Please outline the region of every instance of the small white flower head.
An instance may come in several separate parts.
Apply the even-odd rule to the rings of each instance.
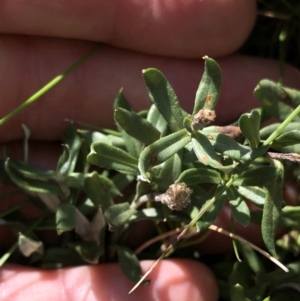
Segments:
[[[159,195],[155,197],[155,200],[160,202],[168,206],[171,210],[175,210],[179,211],[187,207],[190,203],[190,195],[192,194],[193,190],[188,187],[185,183],[176,183],[171,185],[170,185],[167,191],[163,194]]]

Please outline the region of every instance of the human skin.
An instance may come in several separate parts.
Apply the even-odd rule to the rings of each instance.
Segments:
[[[183,106],[187,111],[191,110],[196,89],[203,70],[203,54],[216,58],[221,67],[224,79],[221,98],[217,110],[217,122],[221,124],[229,123],[241,113],[258,105],[251,92],[259,80],[266,77],[277,80],[279,76],[277,63],[260,59],[240,56],[233,54],[247,38],[255,21],[255,0],[213,0],[209,1],[189,0],[108,1],[104,0],[70,1],[2,0],[0,4],[0,113],[4,116],[42,86],[85,54],[99,42],[106,42],[106,46],[37,102],[0,128],[0,142],[14,150],[22,136],[20,124],[24,122],[31,130],[31,162],[40,167],[48,167],[54,164],[60,151],[59,140],[67,125],[65,119],[87,122],[91,124],[110,127],[114,125],[112,117],[112,102],[120,87],[124,87],[125,94],[135,109],[148,108],[150,104],[140,71],[151,66],[162,70],[173,86]],[[183,260],[169,260],[163,262],[151,275],[151,284],[147,287],[139,288],[135,294],[127,295],[131,285],[115,264],[62,269],[58,271],[42,271],[6,264],[0,271],[0,300],[10,301],[39,299],[48,300],[142,300],[184,300],[199,300],[214,301],[218,299],[215,279],[207,268],[199,263]],[[299,72],[292,67],[286,67],[285,84],[300,89]],[[141,262],[144,272],[152,262]],[[225,214],[220,224],[224,225],[229,221]],[[2,243],[5,236],[1,234]]]

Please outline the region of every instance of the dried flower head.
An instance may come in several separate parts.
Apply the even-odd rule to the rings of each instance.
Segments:
[[[188,187],[185,183],[177,183],[170,185],[167,191],[163,194],[156,196],[154,200],[159,201],[168,206],[171,210],[175,210],[179,211],[187,207],[190,203],[190,195],[192,194],[193,190]]]
[[[209,124],[215,120],[216,116],[215,112],[214,110],[206,109],[200,109],[199,112],[194,115],[193,120],[192,126],[194,129],[195,130],[202,129],[204,125],[205,126]]]

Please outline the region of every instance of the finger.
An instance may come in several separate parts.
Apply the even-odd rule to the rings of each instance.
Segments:
[[[59,140],[67,125],[65,119],[81,121],[100,126],[110,127],[114,126],[113,115],[113,101],[120,88],[124,87],[125,94],[135,110],[149,108],[150,102],[142,76],[141,70],[150,67],[155,67],[161,70],[173,86],[183,107],[189,112],[192,108],[195,95],[203,70],[203,60],[166,59],[161,57],[144,55],[109,47],[105,47],[35,103],[13,119],[4,126],[0,127],[0,141],[22,138],[21,123],[26,124],[31,130],[33,139]],[[0,73],[1,82],[0,93],[2,100],[0,104],[0,111],[3,116],[8,113],[58,74],[72,64],[95,45],[91,43],[69,40],[7,37],[1,38],[0,47],[1,68]],[[239,56],[232,56],[218,60],[223,72],[223,86],[219,105],[217,107],[217,123],[227,123],[233,121],[239,114],[259,105],[253,96],[253,90],[260,79],[267,77],[275,80],[279,79],[279,68],[278,63],[261,59]],[[298,71],[290,67],[286,67],[285,74],[285,84],[298,88],[300,84],[300,75]]]
[[[78,1],[61,1],[57,0],[40,3],[33,0],[27,1],[5,1],[0,4],[0,32],[5,33],[71,38],[94,41],[101,41],[116,46],[142,52],[169,56],[192,57],[200,57],[204,55],[219,56],[230,53],[239,47],[247,37],[254,23],[255,17],[255,0],[249,0],[204,1],[192,0],[187,2],[182,0],[166,1],[112,1],[100,0]]]
[[[160,263],[149,276],[151,281],[149,286],[141,286],[129,296],[128,293],[134,284],[125,278],[118,264],[104,264],[96,266],[86,266],[50,271],[44,271],[11,265],[6,265],[0,270],[1,280],[0,284],[1,292],[0,301],[15,301],[20,300],[24,301],[36,299],[45,301],[50,300],[92,300],[106,301],[111,300],[120,301],[133,300],[157,301],[159,300],[216,301],[218,296],[216,282],[212,274],[208,268],[201,264],[194,261],[182,260],[168,260]],[[153,261],[142,261],[141,265],[144,273],[149,268]]]

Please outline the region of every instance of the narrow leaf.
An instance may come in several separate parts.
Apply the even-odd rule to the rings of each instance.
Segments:
[[[16,171],[25,178],[38,179],[55,179],[55,171],[51,170],[45,170],[37,168],[23,161],[14,159],[13,158],[9,158],[9,162],[10,168]]]
[[[124,151],[118,148],[111,145],[100,142],[98,143],[93,143],[91,146],[91,151],[87,158],[90,163],[104,168],[113,169],[123,173],[133,174],[134,175],[138,173],[138,169],[137,164],[138,163],[137,159],[133,157]]]
[[[141,175],[147,178],[146,172],[152,167],[164,162],[169,158],[182,149],[186,144],[190,142],[190,137],[187,131],[184,129],[177,132],[164,137],[150,145],[145,148],[142,152],[139,159],[139,168]]]
[[[183,117],[181,108],[179,102],[175,93],[173,89],[162,73],[158,70],[153,68],[148,68],[150,69],[143,70],[143,74],[144,78],[148,91],[149,96],[150,98],[167,122],[172,132],[176,132],[183,129]]]
[[[182,150],[179,151],[179,152],[175,154],[167,160],[166,160],[161,169],[160,172],[157,182],[161,191],[166,191],[169,187],[172,183],[173,184],[180,174],[181,173],[182,165]]]
[[[59,205],[59,206],[56,213],[56,226],[58,234],[61,234],[66,231],[70,231],[74,229],[76,224],[76,207],[71,204],[63,203]]]
[[[196,94],[195,103],[193,110],[193,116],[201,109],[207,109],[214,110],[218,100],[221,88],[222,81],[222,77],[220,68],[218,64],[212,59],[206,56],[204,57],[205,63],[205,69]]]
[[[225,193],[221,195],[219,199],[217,199],[213,205],[204,215],[196,224],[197,230],[199,232],[207,229],[214,221],[215,220],[222,209],[227,199],[227,195]],[[209,202],[210,200],[206,201]],[[205,205],[206,204],[202,205],[205,206]]]
[[[58,166],[57,170],[59,174],[65,177],[70,173],[75,171],[75,168],[77,163],[79,152],[81,147],[82,141],[80,137],[77,132],[77,130],[74,124],[71,124],[67,129],[66,133],[64,135],[63,139],[65,144],[67,148],[67,156],[65,156],[65,160],[60,162],[62,164]]]
[[[167,123],[165,119],[158,110],[154,104],[150,107],[150,109],[147,116],[147,120],[160,132],[162,137],[165,136],[166,133],[168,129],[168,127]]]
[[[79,242],[74,245],[74,248],[82,258],[85,261],[91,264],[97,264],[99,261],[100,256],[102,256],[104,252],[104,246],[98,245],[94,243],[90,242]]]
[[[250,187],[242,186],[238,186],[237,189],[238,193],[248,200],[259,206],[263,206],[265,201],[266,194],[265,189],[258,187],[252,186],[254,187],[248,186]]]
[[[187,185],[192,185],[202,183],[211,183],[220,184],[222,180],[220,173],[216,170],[212,169],[205,167],[207,168],[202,167],[204,168],[191,168],[186,170],[182,172],[176,181],[178,183],[184,182]]]
[[[256,275],[259,274],[260,274],[260,278],[261,277],[265,275],[265,268],[262,262],[257,254],[250,246],[245,243],[241,243],[239,242],[238,244],[240,252],[244,255],[243,256],[244,260],[247,261],[247,262],[249,266]],[[265,281],[267,281],[266,278]]]
[[[239,223],[245,227],[249,225],[250,221],[250,211],[246,203],[239,194],[234,188],[235,187],[229,187],[227,193],[227,194],[229,198],[229,202],[231,210],[232,217]]]
[[[95,131],[79,130],[78,131],[78,132],[81,138],[85,140],[88,145],[90,145],[94,143],[101,142],[109,144],[122,149],[126,149],[123,138],[119,132],[116,132],[120,135],[113,135],[107,134],[107,135],[100,132]]]
[[[269,80],[265,79],[261,80],[255,89],[254,92],[255,97],[259,100],[264,110],[265,110],[272,116],[276,118],[281,121],[284,121],[289,114],[294,110],[299,103],[300,97],[299,98],[300,92],[290,89],[286,89],[278,84]],[[300,121],[300,117],[298,116],[293,120]]]
[[[235,284],[231,289],[230,296],[230,300],[233,301],[247,301],[246,296],[245,298],[244,288],[239,284]]]
[[[118,93],[115,99],[113,109],[114,107],[114,110],[118,108],[122,108],[126,110],[131,111],[131,107],[125,96],[123,92],[123,88],[121,88]]]
[[[282,147],[292,145],[299,144],[300,140],[300,131],[298,130],[294,130],[282,134],[277,137],[272,144],[272,148],[273,148],[279,147],[284,146]]]
[[[110,225],[110,229],[113,230],[119,227],[124,225],[136,211],[137,210],[131,209],[128,203],[121,203],[119,204],[115,204],[111,206],[105,211],[104,215],[107,221]]]
[[[210,142],[206,136],[199,132],[196,132],[192,134],[192,141],[193,149],[198,159],[202,164],[211,166],[211,167],[219,169],[224,169],[224,166],[219,162],[219,158],[215,152]]]
[[[271,148],[272,148],[280,152],[285,153],[299,153],[300,151],[300,143],[298,140],[298,143],[290,145],[284,145],[284,143],[279,142],[278,144],[276,140],[272,143]],[[275,132],[280,125],[280,123],[276,123],[269,125],[260,130],[260,135],[262,140],[266,140],[269,136]],[[287,125],[280,135],[276,138],[279,138],[279,136],[283,136],[280,138],[286,137],[281,135],[283,135],[289,133],[287,132],[295,131],[299,131],[299,122],[291,122],[291,123]]]
[[[228,136],[222,134],[210,132],[208,132],[206,130],[202,131],[204,132],[206,136],[209,140],[213,147],[215,151],[220,153],[224,156],[226,156],[235,160],[241,160],[241,158],[248,154],[251,150],[250,148],[245,146],[241,145],[233,139]]]
[[[128,151],[128,153],[134,157],[138,158],[140,152],[142,147],[142,143],[138,140],[133,137],[129,134],[123,129],[122,125],[117,122],[116,122],[118,130],[119,130],[124,141],[125,146]],[[115,99],[114,104],[114,110],[119,109],[123,109],[129,112],[131,112],[131,107],[125,96],[122,88]],[[107,141],[102,141],[105,142]]]
[[[33,179],[24,177],[20,174],[19,174],[17,169],[15,169],[16,165],[12,165],[11,163],[11,159],[8,158],[5,163],[5,169],[10,178],[10,180],[16,184],[19,187],[23,189],[28,192],[35,193],[41,193],[50,194],[61,195],[62,193],[61,189],[60,189],[59,185],[53,182],[49,182],[43,178],[39,179]]]
[[[127,277],[127,278],[133,282],[137,282],[142,276],[142,272],[141,270],[139,261],[136,255],[128,248],[124,246],[119,246],[118,249],[118,257],[121,268],[123,272]]]
[[[274,167],[270,166],[264,166],[266,167],[261,167],[245,171],[239,177],[239,178],[234,181],[234,185],[237,186],[262,186],[267,185],[273,181],[277,178],[279,174],[279,170]]]
[[[117,122],[127,134],[143,142],[148,145],[158,140],[160,136],[160,132],[149,122],[136,113],[130,112],[121,108],[115,110],[114,116]]]
[[[262,155],[268,150],[269,146],[263,146],[256,149],[251,149],[250,147],[242,145],[237,142],[229,136],[223,134],[212,132],[215,127],[204,128],[203,132],[209,140],[213,147],[216,152],[220,153],[224,156],[228,157],[234,160],[250,160]]]
[[[262,225],[262,236],[265,243],[268,249],[274,257],[275,255],[276,257],[275,242],[276,231],[280,222],[282,209],[283,180],[284,174],[283,170],[284,170],[283,166],[281,162],[276,160],[273,160],[275,166],[277,171],[277,177],[270,184],[266,185],[267,191],[266,198],[263,210]]]
[[[85,177],[84,185],[85,191],[87,195],[91,200],[95,206],[96,207],[101,206],[104,211],[111,205],[113,204],[112,193],[111,195],[110,189],[108,185],[113,186],[114,186],[113,182],[112,182],[108,179],[106,177],[100,176],[97,172],[93,172],[93,173]],[[109,181],[112,183],[107,183]]]

